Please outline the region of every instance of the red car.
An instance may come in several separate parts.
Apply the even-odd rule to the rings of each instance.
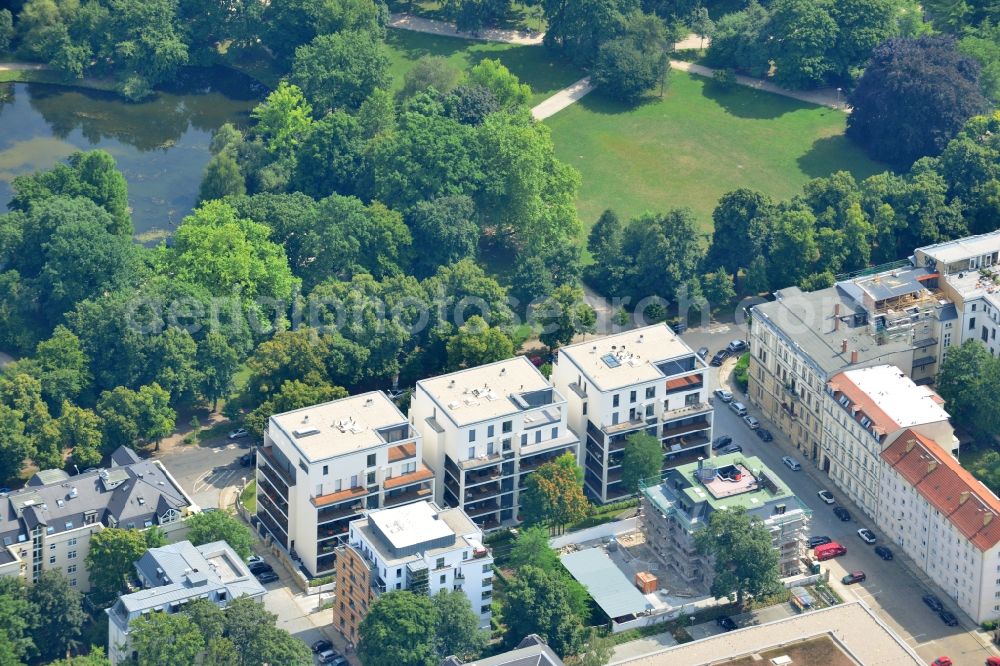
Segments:
[[[943,656],[938,658],[933,662],[932,662],[931,666],[953,666],[953,662],[948,656]]]
[[[1000,657],[995,657],[991,656],[987,658],[985,662],[986,666],[1000,666]]]

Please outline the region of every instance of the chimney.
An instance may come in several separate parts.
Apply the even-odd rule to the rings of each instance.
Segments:
[[[703,468],[703,457],[699,456],[697,462],[697,469],[700,473],[701,472]]]
[[[841,304],[839,303],[835,303],[834,306],[834,317],[839,316],[840,312]]]
[[[916,443],[916,439],[912,438],[906,441],[906,445],[905,449],[906,453],[909,453],[915,447]]]
[[[959,496],[959,504],[962,505],[967,502],[971,495],[970,491],[962,491]]]
[[[859,352],[857,350],[853,350],[851,353],[851,361],[850,361],[852,365],[858,363],[858,356]]]
[[[834,332],[839,331],[840,320],[839,317],[835,313],[834,318]]]
[[[846,339],[842,339],[841,344],[841,349],[842,353],[846,353],[848,349],[848,340]]]
[[[938,466],[938,462],[936,460],[932,460],[928,462],[927,469],[927,473],[928,475],[932,473],[936,468]]]
[[[985,527],[989,525],[992,521],[994,517],[994,513],[988,512],[983,515],[983,526]]]

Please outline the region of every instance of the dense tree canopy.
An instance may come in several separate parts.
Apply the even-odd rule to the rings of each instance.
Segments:
[[[567,524],[584,518],[590,510],[590,505],[583,493],[583,471],[578,465],[574,454],[566,453],[551,462],[542,465],[528,476],[527,487],[522,496],[520,519],[529,525],[542,523],[555,528],[562,528]]]
[[[142,531],[131,529],[107,528],[92,535],[90,543],[90,549],[86,557],[86,568],[90,578],[91,594],[96,604],[110,605],[126,587],[127,582],[134,576],[134,564],[149,548],[163,546],[166,542],[162,531],[155,527]]]
[[[778,565],[778,554],[772,545],[771,534],[759,517],[749,515],[744,507],[738,507],[712,513],[708,523],[695,537],[699,552],[712,557],[714,574],[711,591],[716,598],[730,598],[741,608],[748,597],[759,598],[781,588],[780,571]]]

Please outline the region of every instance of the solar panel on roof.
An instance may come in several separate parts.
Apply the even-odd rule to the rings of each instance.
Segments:
[[[621,364],[619,360],[615,355],[611,354],[607,354],[602,357],[602,359],[606,364],[610,368],[618,368]]]

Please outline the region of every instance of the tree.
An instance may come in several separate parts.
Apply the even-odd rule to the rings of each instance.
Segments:
[[[295,153],[302,141],[309,136],[312,123],[312,108],[299,87],[282,81],[276,89],[270,93],[262,104],[258,104],[250,115],[256,122],[255,133],[262,138],[269,152],[280,158],[288,158]]]
[[[10,9],[0,9],[0,53],[5,53],[9,51],[15,32],[13,25],[13,17]]]
[[[546,47],[560,52],[576,64],[586,66],[593,62],[601,45],[616,38],[623,32],[627,18],[639,10],[641,4],[636,0],[541,0],[547,24],[544,42]]]
[[[549,535],[548,530],[539,525],[521,528],[512,547],[508,560],[510,566],[516,570],[529,565],[536,567],[546,572],[553,572],[559,569],[559,555],[549,544]]]
[[[422,201],[417,203],[406,216],[406,222],[411,231],[413,242],[411,249],[413,270],[417,277],[423,278],[432,274],[441,266],[453,264],[467,258],[475,258],[479,234],[479,229],[474,220],[475,208],[472,199],[463,195],[438,198],[432,201]]]
[[[699,49],[703,49],[705,38],[711,36],[714,29],[714,24],[706,7],[700,6],[694,9],[689,20],[690,27],[701,39]]]
[[[323,34],[312,40],[309,44],[296,49],[290,77],[292,83],[298,86],[320,116],[333,109],[357,110],[368,96],[376,89],[388,87],[390,82],[389,69],[390,62],[383,43],[370,32]]]
[[[283,382],[278,390],[274,394],[251,411],[245,419],[245,423],[249,431],[256,437],[262,437],[267,428],[267,424],[270,416],[341,398],[347,397],[348,393],[345,389],[325,382],[313,383],[295,380]]]
[[[86,561],[94,601],[99,605],[107,606],[126,588],[126,584],[133,576],[134,564],[148,549],[165,545],[166,541],[161,530],[153,529],[142,531],[131,529],[107,528],[91,536],[90,547]]]
[[[200,393],[211,402],[213,412],[216,408],[219,398],[228,396],[233,387],[233,379],[239,367],[240,356],[223,334],[217,331],[211,331],[197,345],[197,365],[201,372],[201,382],[199,388]]]
[[[994,418],[990,411],[997,409],[997,400],[989,387],[1000,366],[1000,361],[995,360],[984,346],[975,340],[968,340],[961,345],[947,349],[936,383],[937,390],[944,399],[950,413],[956,420],[972,428],[979,435],[1000,434],[1000,428],[992,427]]]
[[[3,575],[0,579],[0,662],[5,666],[16,666],[22,663],[35,653],[37,647],[32,635],[32,629],[38,623],[37,610],[28,598],[26,586],[23,580],[17,577]]]
[[[664,82],[669,70],[669,60],[667,54],[667,32],[662,20],[654,15],[637,14],[629,18],[624,35],[601,45],[593,70],[593,79],[600,89],[614,98],[627,103],[634,102],[655,85]]]
[[[511,339],[499,328],[489,326],[480,316],[476,315],[469,318],[446,344],[449,369],[455,369],[473,367],[509,358],[515,354]]]
[[[25,426],[20,412],[5,405],[0,402],[0,444],[0,478],[8,479],[17,477],[32,449],[30,441],[24,432]]]
[[[229,513],[222,511],[216,511],[207,513],[201,512],[188,519],[189,532],[187,538],[193,545],[198,546],[217,541],[224,541],[244,560],[250,557],[254,540],[248,527]]]
[[[105,655],[103,646],[97,646],[91,645],[89,654],[82,656],[74,656],[63,659],[59,659],[50,663],[49,666],[112,666],[110,661]]]
[[[718,69],[731,69],[756,77],[764,77],[771,67],[767,36],[769,17],[768,10],[755,0],[752,0],[744,10],[723,15],[716,23],[705,59],[707,64]]]
[[[87,616],[82,607],[80,593],[70,585],[68,580],[60,570],[43,570],[38,578],[28,589],[28,599],[37,611],[37,622],[32,631],[32,636],[41,657],[48,660],[65,656],[68,650],[76,646]]]
[[[637,493],[640,489],[640,483],[644,480],[659,479],[663,462],[663,449],[659,441],[656,437],[643,433],[638,433],[628,436],[621,463],[622,467],[621,472],[622,487],[629,493]]]
[[[480,125],[487,116],[500,110],[500,105],[491,89],[479,84],[463,83],[455,88],[445,100],[445,107],[448,115],[463,124],[472,125]]]
[[[717,271],[712,273],[708,273],[703,276],[701,281],[705,297],[712,308],[723,308],[732,303],[736,296],[733,276],[726,272],[725,267],[720,267]]]
[[[594,259],[594,263],[587,274],[588,282],[605,294],[620,293],[623,270],[622,246],[624,231],[624,226],[616,213],[610,209],[604,211],[589,232],[587,247]]]
[[[203,377],[196,360],[197,344],[188,331],[178,327],[171,326],[150,340],[146,372],[142,380],[144,383],[157,384],[168,394],[168,399],[172,404],[192,402]],[[169,434],[171,427],[162,436]]]
[[[205,641],[199,629],[186,613],[174,613],[154,612],[140,617],[129,624],[129,647],[138,654],[138,662],[144,666],[175,666],[179,664],[194,664],[205,647]]]
[[[102,459],[102,437],[103,423],[101,418],[91,410],[78,407],[67,401],[63,405],[58,422],[59,431],[61,435],[61,445],[63,449],[70,451],[70,461],[79,468],[84,469],[99,465]]]
[[[636,301],[651,296],[671,299],[677,291],[696,271],[702,260],[704,252],[693,212],[689,209],[676,209],[664,214],[644,214],[630,221],[623,232],[622,257],[627,258],[623,273],[622,286]]]
[[[528,476],[527,485],[521,504],[521,514],[520,519],[530,526],[534,524],[546,524],[552,527],[559,528],[586,517],[590,510],[590,505],[583,493],[583,472],[572,453],[567,453],[560,456],[553,461],[542,465]]]
[[[423,92],[431,88],[441,95],[449,95],[457,85],[463,73],[446,59],[440,56],[424,55],[419,58],[413,66],[404,76],[403,86],[397,93],[398,99],[403,100],[409,99],[418,93]]]
[[[531,97],[531,87],[521,82],[500,60],[487,58],[482,60],[470,69],[467,78],[467,84],[481,86],[489,90],[500,107],[504,109],[509,109],[526,105]]]
[[[207,165],[199,188],[198,203],[210,200],[220,199],[227,196],[238,196],[246,193],[245,179],[237,161],[229,152],[221,152],[213,157]]]
[[[974,60],[957,52],[954,39],[943,37],[920,37],[915,39],[891,39],[873,51],[871,61],[848,100],[853,109],[848,119],[847,136],[861,145],[874,158],[906,167],[920,156],[939,154],[969,118],[983,111],[987,106],[979,87],[979,66]]]
[[[738,607],[743,608],[746,597],[759,598],[781,588],[778,552],[773,547],[770,532],[759,517],[749,514],[743,506],[712,513],[707,526],[696,533],[695,540],[699,552],[712,558],[714,573],[711,592],[717,599],[726,597],[736,601]]]
[[[720,265],[732,273],[736,273],[742,268],[748,267],[752,257],[748,256],[752,243],[750,236],[750,223],[756,216],[762,215],[772,207],[773,203],[767,195],[745,188],[741,188],[724,194],[713,211],[713,233],[710,246],[706,260],[710,266]]]
[[[435,630],[437,654],[442,658],[454,655],[466,660],[477,658],[486,646],[488,636],[488,632],[479,628],[479,615],[472,607],[468,597],[460,588],[455,590],[441,590],[432,598],[437,620]]]
[[[597,630],[591,627],[584,648],[585,652],[581,654],[575,666],[604,666],[609,663],[614,653],[615,642],[613,636],[609,635],[603,635]]]
[[[37,364],[37,376],[41,384],[41,391],[51,410],[57,411],[66,400],[76,400],[90,384],[91,378],[89,367],[89,359],[82,349],[80,339],[63,325],[58,325],[48,339],[37,344],[34,360]]]
[[[575,615],[571,609],[565,584],[561,576],[555,573],[547,573],[536,567],[528,565],[518,570],[516,577],[508,584],[504,597],[504,607],[509,610],[503,614],[507,624],[505,644],[512,649],[526,636],[533,633],[539,635],[557,654],[566,656],[577,653],[582,645],[583,627],[580,618]]]
[[[762,294],[770,291],[766,258],[761,255],[757,255],[751,262],[747,270],[746,277],[744,284],[744,290],[747,294],[756,295]]]
[[[594,332],[596,322],[596,311],[584,301],[584,292],[579,286],[563,285],[556,288],[552,295],[539,305],[533,314],[535,321],[543,327],[539,339],[551,349],[571,342],[577,334]]]
[[[381,596],[372,604],[359,629],[360,638],[356,652],[364,666],[396,666],[403,664],[410,666],[435,666],[440,660],[436,648],[436,631],[438,620],[438,611],[433,601],[425,595],[402,590],[389,592]]]
[[[260,664],[270,664],[274,666],[304,666],[312,660],[308,647],[300,640],[275,626],[277,616],[267,611],[264,605],[244,595],[230,603],[225,612],[225,636],[236,650],[237,666],[256,666]],[[232,652],[225,648],[227,658],[232,656]]]
[[[775,65],[775,78],[781,85],[795,89],[811,88],[823,84],[834,72],[834,63],[827,57],[827,50],[835,43],[838,33],[838,26],[830,15],[828,3],[808,0],[777,0],[770,6],[770,20],[768,26],[775,38],[772,48],[772,55]]]

